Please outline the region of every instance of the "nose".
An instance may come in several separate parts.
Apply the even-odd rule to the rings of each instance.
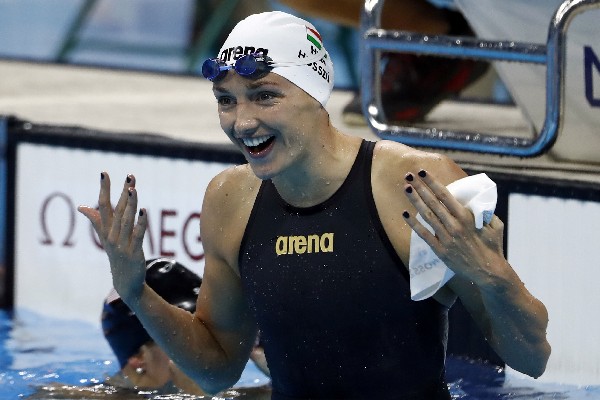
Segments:
[[[252,103],[253,102],[245,101],[237,104],[236,108],[236,112],[234,124],[234,130],[236,135],[243,136],[251,136],[257,129],[259,124],[258,119],[256,114],[256,110]]]

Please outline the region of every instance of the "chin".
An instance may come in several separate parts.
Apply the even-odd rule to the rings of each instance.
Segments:
[[[255,167],[250,163],[253,172],[256,177],[262,180],[267,180],[272,178],[276,175],[277,174],[270,170],[266,170],[262,168],[257,168]]]
[[[282,168],[281,164],[277,164],[272,161],[268,162],[265,160],[258,160],[247,157],[247,161],[253,172],[256,177],[262,180],[266,180],[271,179],[277,176],[282,173]]]

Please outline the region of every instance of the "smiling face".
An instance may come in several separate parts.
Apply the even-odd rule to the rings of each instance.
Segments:
[[[213,91],[218,103],[218,109],[221,127],[233,143],[240,148],[258,178],[267,179],[286,173],[292,172],[290,167],[297,166],[296,172],[302,171],[302,162],[308,160],[312,149],[319,144],[319,131],[328,120],[328,115],[319,102],[298,87],[279,75],[271,73],[257,80],[244,78],[230,71],[224,79],[214,83]]]

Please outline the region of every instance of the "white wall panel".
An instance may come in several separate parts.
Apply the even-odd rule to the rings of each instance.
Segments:
[[[218,163],[112,153],[22,143],[18,149],[16,195],[15,270],[15,305],[56,317],[80,319],[98,323],[103,299],[112,286],[107,257],[97,244],[89,223],[85,217],[75,210],[79,204],[97,206],[101,171],[107,171],[111,176],[113,207],[117,200],[128,172],[136,175],[140,206],[147,209],[150,226],[145,238],[144,247],[147,258],[164,255],[174,258],[201,275],[203,271],[203,251],[200,239],[199,220],[204,191],[211,178],[229,165]]]
[[[600,222],[600,204],[595,202],[516,194],[511,194],[509,198],[508,237],[508,259],[530,291],[545,303],[549,313],[548,339],[552,347],[552,351],[547,370],[540,380],[573,384],[600,384],[600,321],[598,317],[600,308],[600,244],[598,233]]]

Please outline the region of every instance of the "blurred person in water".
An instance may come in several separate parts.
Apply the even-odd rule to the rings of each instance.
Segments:
[[[104,335],[120,365],[120,371],[106,381],[115,386],[157,390],[161,393],[176,393],[180,390],[190,394],[205,395],[204,391],[181,372],[165,353],[152,339],[135,314],[123,301],[113,288],[104,302],[101,320]],[[147,261],[146,283],[170,304],[190,312],[190,318],[195,309],[196,301],[202,281],[200,277],[176,261],[162,258]]]
[[[179,394],[187,398],[212,398],[186,375],[185,375],[169,357],[152,339],[135,314],[122,300],[113,288],[104,301],[101,317],[101,322],[104,335],[118,361],[120,370],[101,384],[85,387],[68,385],[54,384],[43,387],[29,399],[62,398],[79,399],[100,398],[123,399],[148,398],[154,396]],[[196,307],[196,301],[202,280],[199,276],[176,261],[165,258],[147,260],[146,283],[170,304],[189,312],[191,318]],[[230,389],[217,395],[222,397],[231,398],[242,396],[246,399],[266,399],[270,397],[270,390],[267,385],[262,387]],[[264,360],[264,354],[258,340],[251,357],[259,369],[267,375],[269,371]],[[169,396],[173,400],[179,398]]]

